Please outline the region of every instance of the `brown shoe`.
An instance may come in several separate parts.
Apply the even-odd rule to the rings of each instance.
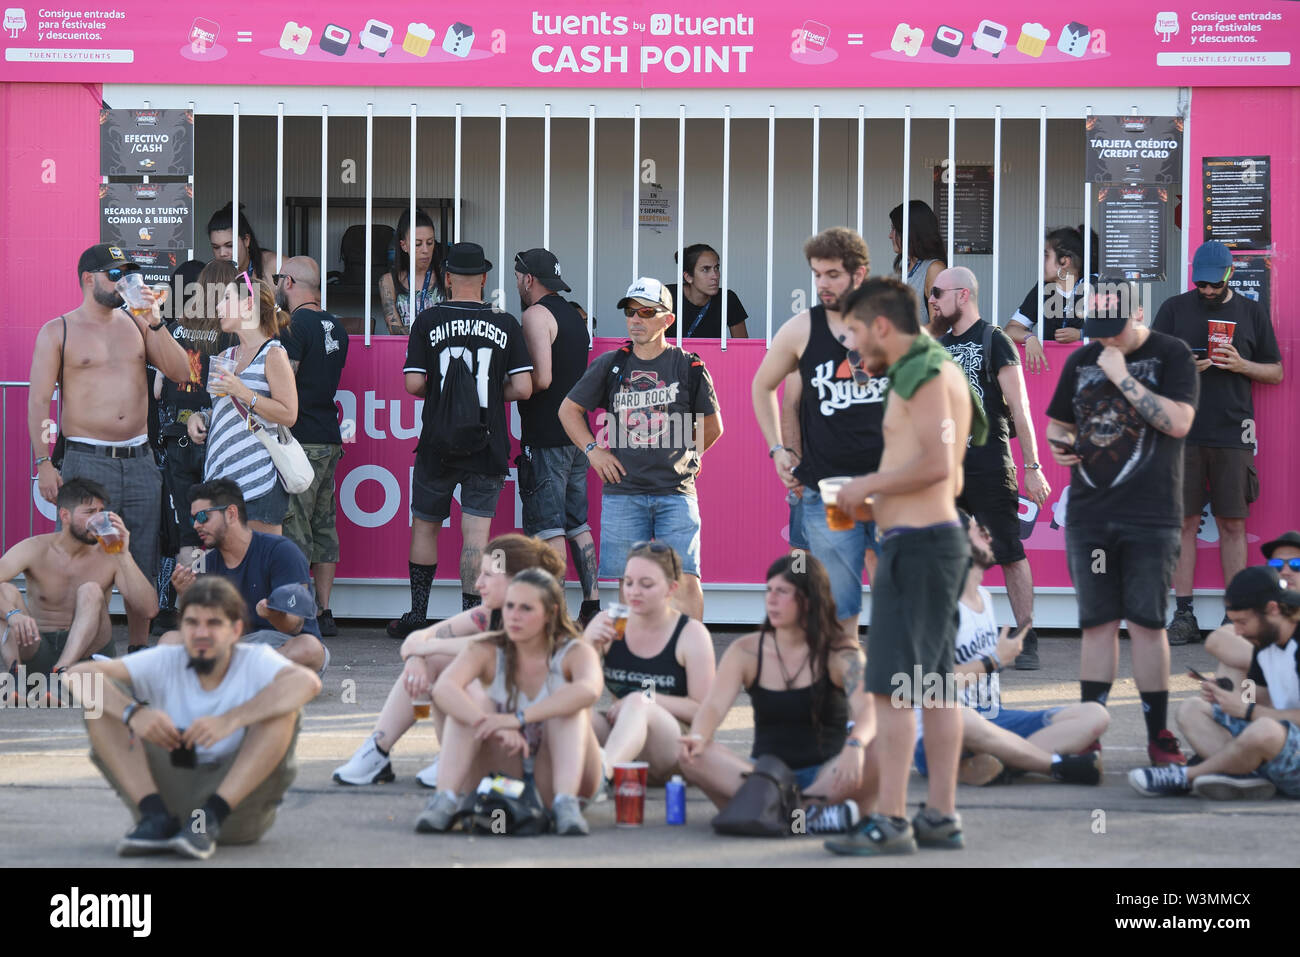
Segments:
[[[960,760],[958,777],[959,783],[970,786],[985,786],[995,781],[1002,773],[1005,765],[997,758],[990,754],[984,754],[976,754]]]

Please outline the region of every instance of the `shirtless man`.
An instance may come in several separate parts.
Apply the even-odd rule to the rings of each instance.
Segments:
[[[961,742],[961,718],[952,683],[959,600],[970,561],[969,544],[959,522],[954,499],[960,494],[967,437],[982,445],[988,432],[982,408],[962,370],[939,343],[921,331],[914,292],[896,279],[871,279],[847,297],[843,316],[869,373],[890,376],[890,391],[882,423],[884,446],[878,471],[852,480],[840,490],[837,505],[851,515],[869,499],[883,538],[871,609],[865,685],[875,702],[880,782],[877,809],[845,837],[825,844],[832,853],[866,855],[915,852],[917,845],[956,849],[963,846],[960,818],[954,807]],[[907,782],[915,739],[914,704],[922,706],[925,751],[929,770],[927,806],[910,823],[905,816]]]
[[[103,485],[107,498],[133,532],[129,544],[135,562],[146,576],[157,575],[161,480],[148,444],[146,364],[151,364],[175,383],[189,382],[189,364],[185,351],[158,317],[152,322],[119,308],[124,302],[114,287],[123,274],[140,269],[117,247],[101,243],[86,250],[79,259],[78,276],[84,299],[78,308],[43,325],[33,348],[28,405],[29,436],[36,460],[40,494],[54,504],[61,482],[80,476]],[[62,473],[51,462],[50,404],[56,382],[60,380],[62,427],[67,441]],[[145,645],[149,629],[149,619],[128,604],[128,649]]]
[[[106,496],[99,484],[83,479],[71,479],[61,486],[57,498],[61,530],[24,539],[0,557],[0,611],[8,625],[0,642],[0,662],[6,670],[20,663],[30,672],[48,672],[66,668],[107,646],[111,639],[111,624],[108,612],[109,590],[116,584],[129,610],[147,621],[158,613],[157,595],[152,584],[136,563],[128,547],[110,556],[86,526],[93,515],[104,510]],[[132,537],[120,517],[110,511],[109,518],[128,546]],[[11,580],[21,573],[26,583],[26,602]]]

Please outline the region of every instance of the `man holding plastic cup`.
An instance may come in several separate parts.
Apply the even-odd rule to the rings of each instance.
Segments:
[[[41,496],[53,504],[63,481],[79,476],[99,483],[131,532],[129,549],[145,576],[157,575],[161,479],[148,442],[147,363],[176,383],[189,381],[189,363],[184,349],[174,340],[154,308],[157,296],[144,286],[138,294],[139,312],[126,310],[119,283],[140,269],[119,247],[101,243],[86,250],[79,259],[77,272],[83,299],[77,308],[46,323],[37,334],[31,365],[28,404],[28,426]],[[145,645],[149,629],[149,620],[128,606],[128,648]],[[56,383],[60,386],[59,420],[51,418],[51,402]],[[61,464],[51,459],[63,449],[54,445],[61,427],[67,446]]]
[[[1278,384],[1284,378],[1280,352],[1266,308],[1228,286],[1233,270],[1232,252],[1220,242],[1210,241],[1200,245],[1193,258],[1192,279],[1195,289],[1165,300],[1151,328],[1184,340],[1193,351],[1200,378],[1200,402],[1184,449],[1183,516],[1180,557],[1173,578],[1177,605],[1168,633],[1171,646],[1199,640],[1202,635],[1192,606],[1197,537],[1204,509],[1208,501],[1218,528],[1220,560],[1225,584],[1246,566],[1247,546],[1245,523],[1251,503],[1259,497],[1259,479],[1254,463],[1258,442],[1251,383]]]

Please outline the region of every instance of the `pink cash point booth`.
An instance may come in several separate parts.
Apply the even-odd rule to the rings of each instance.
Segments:
[[[381,4],[363,13],[338,0],[303,7],[274,0],[224,11],[189,0],[166,5],[120,0],[96,10],[31,7],[6,11],[0,79],[5,210],[0,224],[8,334],[0,358],[3,387],[3,547],[52,525],[53,511],[36,492],[26,428],[26,385],[32,344],[40,324],[76,305],[75,260],[85,246],[120,235],[119,192],[180,197],[129,246],[158,267],[211,256],[204,226],[227,201],[242,205],[263,246],[285,256],[310,253],[340,280],[325,287],[324,306],[347,321],[354,341],[337,401],[348,442],[337,478],[342,556],[333,606],[337,617],[391,617],[406,608],[410,479],[422,405],[403,390],[404,337],[387,336],[373,279],[387,269],[387,238],[366,241],[418,202],[437,222],[438,241],[479,241],[494,262],[487,293],[518,314],[510,264],[517,249],[549,247],[595,325],[593,356],[620,344],[625,326],[615,305],[631,278],[644,274],[675,281],[674,252],[704,241],[720,250],[724,283],[746,306],[750,339],[686,340],[713,372],[726,433],[705,459],[700,485],[707,618],[714,622],[759,622],[765,566],[787,546],[788,508],[753,418],[749,384],[775,329],[814,299],[801,243],[830,224],[856,227],[872,249],[872,275],[892,270],[888,210],[909,198],[930,202],[944,226],[948,262],[970,267],[980,280],[983,316],[1004,323],[1039,278],[1044,231],[1083,223],[1102,234],[1102,267],[1141,279],[1149,310],[1188,287],[1190,253],[1209,235],[1232,235],[1251,293],[1287,303],[1297,238],[1300,12],[1295,3],[1261,0],[1211,9],[1181,0],[1100,1],[1070,16],[1006,2],[978,11],[952,0],[897,14],[859,3],[830,2],[808,17],[766,0],[720,9],[672,2],[530,6],[490,0],[458,8]],[[1021,498],[1022,535],[1034,570],[1039,626],[1076,625],[1061,522],[1068,476],[1046,456],[1044,411],[1069,346],[1047,345],[1051,371],[1026,378],[1052,496],[1042,510]],[[1248,524],[1253,562],[1259,540],[1300,523],[1294,495],[1298,385],[1293,368],[1282,386],[1256,387],[1254,432],[1263,491]],[[1207,516],[1198,541],[1197,592],[1202,625],[1218,623],[1222,585],[1213,520]],[[452,512],[430,614],[457,611],[458,511]],[[100,124],[117,115],[145,130],[127,145],[125,164],[107,173]],[[175,110],[194,150],[178,167],[160,163],[156,126]],[[1293,363],[1297,321],[1277,305],[1270,310],[1285,365]],[[518,529],[521,513],[512,470],[493,531]],[[591,525],[599,531],[599,482],[591,476]],[[1239,171],[1240,188],[1214,172]],[[996,571],[988,579],[1007,612]]]

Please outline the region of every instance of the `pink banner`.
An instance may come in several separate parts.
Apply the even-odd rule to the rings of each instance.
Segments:
[[[147,0],[126,0],[97,8],[16,6],[5,9],[1,81],[353,86],[655,88],[755,88],[1191,86],[1293,85],[1291,57],[1300,44],[1300,13],[1292,3],[1264,0],[1244,5],[1098,0],[1083,7],[1052,9],[1007,0],[979,8],[948,0],[899,11],[887,6],[840,2],[814,8],[811,16],[772,0],[723,7],[637,2],[606,4],[577,0],[552,8],[490,0],[435,8],[389,2],[360,9],[341,0],[305,5],[271,1],[224,8],[191,0],[161,6]]]

